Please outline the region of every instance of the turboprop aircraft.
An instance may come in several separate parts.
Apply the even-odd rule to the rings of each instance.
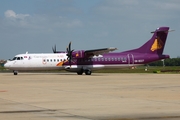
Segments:
[[[110,68],[120,68],[131,67],[140,65],[145,64],[163,59],[166,59],[170,57],[169,55],[164,55],[163,52],[166,41],[167,36],[169,31],[169,27],[159,27],[154,31],[150,33],[154,33],[153,34],[152,38],[139,48],[121,52],[110,52],[115,50],[118,48],[105,48],[101,49],[85,50],[71,50],[71,41],[68,46],[66,52],[60,52],[56,51],[56,45],[53,49],[53,53],[45,53],[39,54],[41,53],[31,54],[28,53],[24,54],[19,54],[15,56],[12,60],[7,61],[7,63],[5,63],[4,67],[8,69],[13,70],[14,75],[18,75],[18,71],[29,70],[61,70],[63,69],[71,72],[75,72],[79,75],[82,75],[84,73],[87,75],[91,75],[92,71],[97,69]]]

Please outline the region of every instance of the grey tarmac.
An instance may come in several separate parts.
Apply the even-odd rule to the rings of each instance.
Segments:
[[[162,120],[180,120],[180,74],[131,74],[110,74],[94,73],[90,76],[86,75],[79,75],[68,73],[19,73],[16,77],[11,73],[0,73],[0,120]]]

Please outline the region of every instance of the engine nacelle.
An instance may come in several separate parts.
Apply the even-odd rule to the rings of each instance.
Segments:
[[[74,58],[84,58],[85,56],[84,50],[80,50],[78,51],[73,51],[72,56]]]

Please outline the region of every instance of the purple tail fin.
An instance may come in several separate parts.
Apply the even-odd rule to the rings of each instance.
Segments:
[[[145,44],[138,48],[133,50],[127,51],[125,52],[133,52],[144,53],[148,53],[157,54],[161,55],[163,52],[166,41],[167,35],[168,35],[169,27],[162,27],[158,28],[154,31],[150,33],[154,33],[151,39],[145,43]]]

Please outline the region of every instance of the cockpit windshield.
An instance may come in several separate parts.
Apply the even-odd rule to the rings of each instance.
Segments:
[[[15,57],[11,60],[23,60],[23,57]]]
[[[16,60],[18,58],[16,57],[15,57],[11,60]]]

